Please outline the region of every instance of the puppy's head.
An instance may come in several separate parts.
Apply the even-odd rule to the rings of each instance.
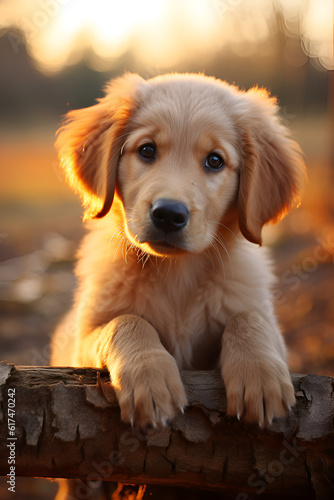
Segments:
[[[70,112],[57,140],[61,164],[71,184],[83,197],[88,216],[100,218],[108,213],[112,205],[115,190],[123,208],[125,234],[133,244],[148,253],[165,256],[188,252],[199,253],[212,246],[225,225],[234,228],[234,222],[248,241],[261,244],[261,231],[264,224],[280,219],[298,198],[304,167],[300,151],[296,143],[289,138],[287,131],[279,122],[276,103],[264,90],[253,89],[245,93],[218,80],[200,75],[167,75],[146,81],[136,75],[129,74],[109,84],[106,96],[90,108]]]

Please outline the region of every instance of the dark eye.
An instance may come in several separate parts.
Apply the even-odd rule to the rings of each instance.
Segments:
[[[145,160],[155,160],[156,154],[156,147],[154,143],[147,143],[139,147],[138,152],[139,156]]]
[[[205,161],[205,167],[206,167],[212,170],[218,170],[222,168],[225,164],[224,160],[219,154],[214,152],[210,152],[206,158]]]

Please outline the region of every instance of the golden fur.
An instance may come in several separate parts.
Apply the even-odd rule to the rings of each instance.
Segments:
[[[262,88],[243,92],[218,80],[200,75],[167,75],[146,81],[136,75],[128,74],[111,82],[106,89],[106,95],[90,108],[70,112],[57,140],[60,162],[70,184],[83,198],[90,229],[81,246],[77,268],[79,283],[74,307],[59,327],[53,339],[52,365],[65,365],[107,367],[119,401],[122,419],[137,425],[161,425],[188,404],[178,369],[208,369],[220,367],[227,391],[228,413],[264,425],[296,402],[286,362],[286,350],[273,310],[271,290],[273,275],[265,252],[261,247],[261,229],[266,222],[279,220],[297,199],[304,171],[300,150],[278,118],[276,102]],[[180,223],[173,219],[173,230],[157,228],[151,213],[158,199],[180,205],[187,215]],[[222,168],[215,170],[205,164],[211,151],[224,160]],[[139,152],[144,144],[156,145],[154,161],[143,159]]]

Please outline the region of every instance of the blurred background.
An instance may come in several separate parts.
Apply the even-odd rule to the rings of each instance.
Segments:
[[[304,150],[308,170],[308,181],[301,206],[277,226],[266,229],[264,241],[272,248],[278,277],[275,302],[290,354],[290,367],[293,372],[334,375],[334,222],[334,95],[333,0],[94,0],[1,0],[0,8],[0,358],[16,364],[44,365],[49,363],[49,339],[56,323],[70,305],[75,281],[72,273],[77,244],[83,233],[81,204],[64,183],[58,169],[53,143],[62,115],[70,110],[94,104],[107,80],[126,71],[136,72],[146,78],[169,71],[200,72],[217,77],[246,89],[254,85],[265,86],[280,102],[282,119]],[[17,479],[17,495],[8,492],[5,483],[0,483],[0,498],[52,498],[56,485],[47,482]]]

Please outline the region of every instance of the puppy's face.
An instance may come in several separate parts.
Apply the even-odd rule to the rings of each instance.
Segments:
[[[69,113],[57,141],[61,165],[70,183],[83,197],[89,217],[102,218],[111,210],[115,190],[123,208],[125,233],[132,244],[148,253],[161,256],[170,256],[188,252],[199,253],[222,242],[221,228],[227,225],[228,229],[239,230],[251,242],[261,244],[261,230],[265,223],[279,220],[297,199],[304,174],[304,166],[298,145],[289,138],[288,131],[279,121],[276,102],[263,90],[255,89],[245,92],[218,80],[200,75],[168,75],[146,81],[136,75],[129,74],[110,83],[103,98],[94,106]]]
[[[180,83],[176,86],[160,84],[155,86],[141,105],[128,124],[131,131],[125,142],[118,168],[118,187],[124,208],[126,232],[129,239],[146,252],[161,255],[171,255],[187,252],[201,252],[211,246],[216,236],[218,225],[224,221],[224,215],[235,200],[238,187],[238,174],[241,159],[238,150],[240,139],[222,102],[213,98],[212,92],[208,93],[206,88],[197,90],[195,95],[189,94],[189,87]]]

